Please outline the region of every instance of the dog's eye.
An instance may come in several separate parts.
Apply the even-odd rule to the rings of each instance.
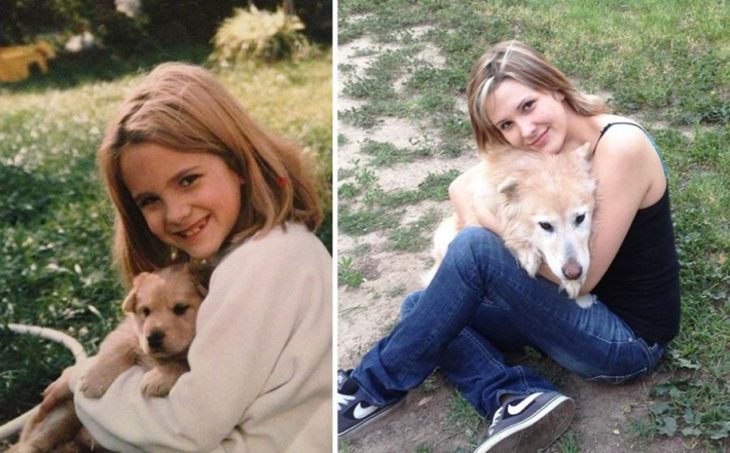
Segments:
[[[577,216],[576,215],[575,224],[578,225],[582,224],[585,219],[585,214],[581,214]]]
[[[142,315],[146,317],[149,316],[150,312],[151,312],[149,308],[147,307],[143,307],[141,311]]]
[[[539,222],[539,226],[545,231],[548,232],[552,232],[553,230],[553,226],[548,222]]]
[[[174,315],[181,316],[185,314],[189,307],[188,305],[182,304],[176,304],[173,308]]]

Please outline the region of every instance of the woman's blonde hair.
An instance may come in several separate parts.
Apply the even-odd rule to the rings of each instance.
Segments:
[[[183,152],[205,152],[218,156],[245,181],[241,188],[242,203],[238,220],[222,249],[239,243],[260,231],[266,231],[287,221],[302,222],[312,231],[321,222],[322,216],[315,179],[298,147],[263,130],[245,111],[241,105],[210,72],[200,67],[178,63],[166,63],[158,66],[137,86],[124,102],[108,128],[98,153],[99,166],[109,194],[116,208],[114,254],[127,283],[138,273],[157,269],[190,258],[181,252],[175,253],[150,231],[140,210],[123,182],[120,166],[120,157],[126,146],[145,143],[152,143]]]
[[[595,115],[609,111],[608,107],[600,97],[581,93],[567,77],[533,48],[515,39],[495,44],[482,56],[472,68],[467,89],[468,104],[472,127],[479,151],[486,152],[488,147],[508,144],[501,132],[487,117],[486,108],[486,99],[499,85],[504,79],[511,79],[535,90],[561,93],[566,102],[576,113],[587,116]]]

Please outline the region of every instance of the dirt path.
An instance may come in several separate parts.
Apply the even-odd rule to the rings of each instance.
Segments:
[[[359,288],[353,290],[340,286],[338,293],[338,350],[339,368],[349,368],[357,364],[361,356],[379,339],[390,331],[397,321],[400,303],[406,294],[421,287],[420,276],[430,265],[428,251],[412,253],[395,252],[387,244],[387,239],[381,232],[355,237],[340,233],[338,238],[339,256],[353,257],[366,279]],[[542,372],[548,374],[563,392],[573,397],[579,403],[576,418],[563,443],[552,447],[551,451],[668,453],[689,450],[691,446],[684,445],[673,439],[646,439],[637,435],[636,420],[648,421],[647,411],[652,402],[647,397],[646,386],[662,377],[657,375],[630,385],[611,386],[588,383],[561,369],[546,358],[528,358]],[[340,452],[442,452],[471,451],[484,435],[488,423],[482,422],[477,426],[457,414],[455,392],[452,386],[437,374],[420,388],[410,393],[404,405],[385,421],[379,423],[355,439],[340,443]],[[476,161],[473,155],[451,159],[440,157],[428,158],[380,169],[367,166],[370,157],[359,152],[363,141],[369,137],[407,149],[413,138],[423,136],[426,126],[397,118],[384,118],[380,126],[368,131],[339,122],[339,134],[347,139],[338,149],[338,165],[342,174],[351,174],[357,165],[374,170],[379,185],[386,191],[397,189],[415,189],[429,172],[466,168]],[[337,89],[339,112],[363,105],[363,101],[349,98],[342,93],[349,77],[357,77],[381,52],[394,49],[392,45],[379,46],[365,38],[342,45],[338,52],[339,62],[356,66],[346,76],[340,75]],[[448,202],[425,201],[408,207],[400,220],[404,225],[428,209],[436,209],[444,216],[449,210]],[[427,47],[429,61],[439,61],[438,50]],[[340,185],[352,181],[352,176],[337,181]],[[455,100],[458,109],[463,110],[463,100]]]

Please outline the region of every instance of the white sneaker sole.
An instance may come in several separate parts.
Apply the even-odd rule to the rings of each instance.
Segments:
[[[552,444],[567,429],[571,422],[575,411],[575,404],[573,400],[563,395],[559,395],[543,407],[529,418],[504,430],[489,438],[474,451],[474,453],[516,453],[530,453],[535,452]],[[528,429],[538,424],[542,425],[528,431]]]

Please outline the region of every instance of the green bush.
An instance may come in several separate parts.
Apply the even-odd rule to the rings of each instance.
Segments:
[[[248,9],[235,9],[234,15],[223,22],[213,38],[214,51],[210,58],[220,64],[241,61],[250,58],[261,59],[270,61],[299,56],[305,52],[308,47],[307,38],[300,32],[305,28],[298,16],[287,15],[281,7],[274,12],[257,9],[254,5],[250,5]]]

